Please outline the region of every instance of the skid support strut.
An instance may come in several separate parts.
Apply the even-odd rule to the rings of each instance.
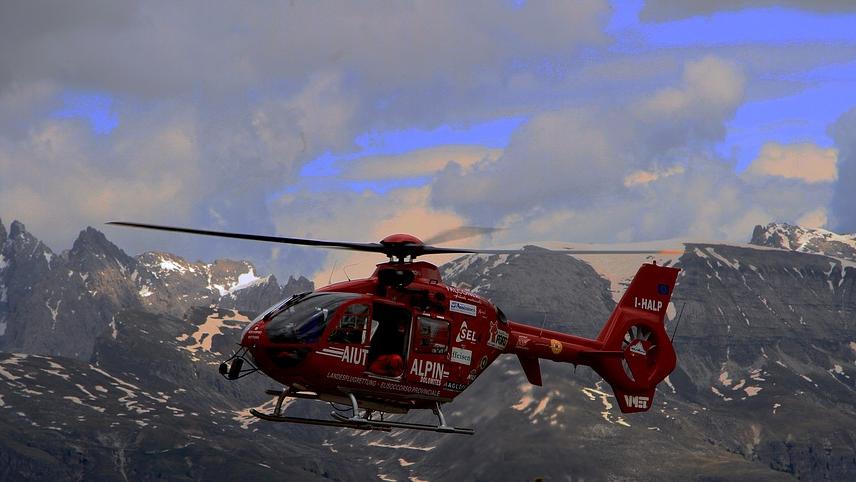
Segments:
[[[474,435],[474,429],[470,428],[455,427],[447,425],[443,414],[440,408],[439,402],[435,402],[435,406],[432,410],[434,414],[438,416],[438,425],[423,424],[403,422],[379,420],[371,420],[370,417],[371,412],[367,410],[365,416],[360,416],[359,414],[357,401],[355,395],[348,393],[352,403],[353,415],[348,417],[336,412],[330,413],[334,418],[340,421],[358,424],[362,426],[409,429],[438,432],[470,435]]]

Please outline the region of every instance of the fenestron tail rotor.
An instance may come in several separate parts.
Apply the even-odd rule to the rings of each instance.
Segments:
[[[621,350],[628,355],[622,358],[622,366],[626,375],[630,380],[637,381],[648,376],[647,369],[651,362],[648,356],[649,351],[655,347],[651,338],[653,333],[648,327],[634,324],[629,327],[625,333],[621,346]]]

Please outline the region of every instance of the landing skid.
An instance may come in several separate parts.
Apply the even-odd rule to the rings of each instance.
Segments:
[[[457,427],[447,425],[439,403],[435,403],[434,413],[438,418],[438,425],[422,424],[371,419],[372,410],[366,410],[360,415],[357,399],[352,393],[348,394],[352,407],[352,416],[348,417],[336,412],[330,413],[334,420],[284,416],[282,412],[282,403],[286,397],[307,398],[317,398],[317,396],[306,395],[289,390],[277,391],[268,391],[269,394],[278,395],[277,403],[272,414],[261,413],[255,409],[250,409],[250,413],[260,419],[275,422],[284,422],[348,428],[359,430],[372,430],[388,432],[395,428],[429,431],[444,433],[474,435],[474,429]]]
[[[359,424],[359,428],[369,427],[380,430],[389,430],[393,428],[398,428],[448,433],[474,435],[474,429],[439,425],[421,424],[401,422],[374,420],[368,420],[361,417],[357,420],[345,416],[339,413],[334,412],[330,414],[337,420],[344,422]]]
[[[337,420],[314,419],[310,418],[295,417],[270,414],[265,414],[254,409],[250,409],[251,414],[263,420],[275,422],[284,422],[325,426],[329,426],[349,428],[359,430],[375,430],[389,432],[392,428],[386,427],[366,426],[368,425],[348,421],[347,419],[343,421]]]

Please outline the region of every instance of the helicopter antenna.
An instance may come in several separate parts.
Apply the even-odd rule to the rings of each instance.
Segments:
[[[328,284],[332,284],[332,278],[337,262],[338,261],[334,259],[334,263],[331,269],[331,272],[328,280]]]
[[[347,272],[347,268],[353,266],[357,265],[357,263],[351,263],[353,264],[346,265],[342,268],[345,275],[349,282],[351,280]]]
[[[547,316],[548,312],[546,310],[543,312],[543,316],[542,323],[540,329],[539,336],[541,336],[543,335],[543,331],[545,327],[546,323]]]
[[[681,307],[681,309],[678,316],[675,327],[672,334],[671,339],[670,341],[673,342],[675,336],[681,320],[686,304],[686,302],[684,302]]]

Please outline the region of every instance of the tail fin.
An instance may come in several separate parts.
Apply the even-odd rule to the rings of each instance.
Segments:
[[[664,320],[679,269],[644,263],[640,268],[596,340],[602,344],[602,350],[592,362],[592,366],[612,387],[621,410],[626,413],[644,411],[650,408],[656,385],[672,372],[676,365],[676,355],[664,325]]]

